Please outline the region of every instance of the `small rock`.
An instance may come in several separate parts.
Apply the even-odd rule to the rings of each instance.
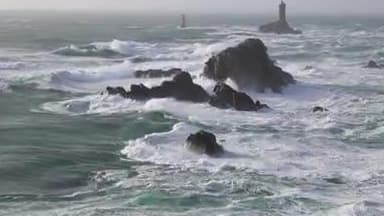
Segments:
[[[317,106],[313,108],[312,111],[313,112],[326,112],[330,111],[326,108],[318,106]]]
[[[186,148],[190,150],[199,154],[206,154],[210,156],[219,156],[219,155],[224,153],[224,151],[223,147],[216,142],[216,138],[214,134],[202,130],[194,134],[192,134],[187,138],[186,143]]]
[[[233,109],[241,111],[255,111],[259,110],[263,108],[267,108],[269,107],[265,104],[261,104],[260,101],[256,101],[256,104],[252,99],[252,98],[245,93],[241,92],[238,92],[229,86],[224,83],[220,83],[215,86],[214,90],[215,96],[211,97],[209,104],[218,108],[223,109],[233,108]]]
[[[369,68],[378,69],[382,68],[382,65],[380,65],[376,62],[372,60],[371,59],[366,67]]]

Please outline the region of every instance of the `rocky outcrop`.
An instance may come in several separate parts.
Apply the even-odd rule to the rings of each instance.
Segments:
[[[107,87],[108,94],[115,95],[119,95],[123,97],[132,99],[137,100],[147,100],[153,98],[164,98],[169,97],[177,99],[177,100],[195,102],[207,102],[210,97],[208,93],[200,86],[194,83],[190,74],[186,72],[178,73],[171,81],[165,81],[159,86],[149,88],[142,84],[138,85],[132,85],[130,90],[128,93],[123,87]]]
[[[259,29],[262,32],[267,33],[286,34],[302,34],[302,31],[293,28],[287,23],[289,22],[278,20],[280,21],[277,21],[260,26]]]
[[[214,89],[215,95],[211,96],[200,86],[194,83],[190,74],[186,72],[182,72],[177,75],[170,81],[165,81],[159,86],[149,88],[142,84],[136,85],[131,85],[130,91],[126,91],[123,87],[107,87],[106,90],[109,95],[119,95],[125,98],[129,98],[135,100],[148,100],[154,98],[166,98],[168,97],[183,101],[187,101],[199,103],[207,102],[211,105],[221,109],[233,109],[241,111],[257,111],[264,108],[270,108],[266,105],[262,104],[258,101],[254,102],[250,96],[242,92],[238,92],[227,85],[223,83],[218,83]]]
[[[207,77],[219,81],[224,81],[228,78],[232,79],[241,89],[248,88],[254,89],[261,92],[265,91],[266,89],[270,89],[274,92],[280,93],[285,86],[295,83],[294,78],[289,73],[285,72],[272,61],[267,54],[267,49],[263,42],[259,39],[248,39],[234,47],[228,48],[216,55],[212,57],[205,63],[204,74]]]
[[[110,95],[121,95],[122,97],[126,97],[127,92],[126,91],[123,87],[112,87],[108,86],[106,89],[107,93]]]
[[[220,83],[215,86],[214,90],[215,96],[211,97],[209,104],[218,108],[223,109],[227,109],[232,108],[236,110],[243,111],[257,111],[264,108],[269,108],[266,104],[262,104],[258,101],[254,102],[251,97],[246,94],[242,92],[238,92],[233,89],[229,86],[223,83]]]
[[[215,135],[211,133],[204,131],[200,131],[195,134],[192,134],[187,138],[185,146],[188,150],[192,151],[199,154],[205,154],[211,156],[219,156],[224,153],[224,148],[220,145],[217,143]]]
[[[265,25],[260,26],[259,30],[262,32],[268,33],[287,34],[299,34],[303,33],[299,30],[293,29],[288,23],[286,15],[286,5],[284,1],[283,0],[279,6],[279,20]]]
[[[139,70],[134,72],[134,76],[137,78],[156,78],[167,77],[171,77],[178,74],[185,72],[181,69],[177,68],[171,68],[173,69],[165,70],[155,69],[143,70]]]
[[[379,69],[383,68],[384,66],[384,65],[379,64],[376,62],[372,60],[370,60],[367,65],[366,68]]]
[[[318,106],[315,106],[312,110],[312,112],[327,112],[330,111],[326,108]]]

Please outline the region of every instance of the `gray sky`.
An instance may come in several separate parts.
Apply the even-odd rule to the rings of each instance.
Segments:
[[[0,9],[4,10],[11,9],[39,9],[74,10],[121,10],[138,11],[161,12],[178,12],[182,11],[189,12],[226,12],[239,13],[243,12],[248,13],[270,13],[275,9],[280,0],[0,0]],[[384,0],[286,0],[290,13],[309,13],[354,14],[370,14],[368,13],[381,14],[384,10]]]

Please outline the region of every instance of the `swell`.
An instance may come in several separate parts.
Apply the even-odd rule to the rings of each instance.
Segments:
[[[98,48],[95,46],[89,45],[83,46],[79,46],[71,45],[66,47],[60,48],[54,51],[53,53],[59,55],[67,56],[84,57],[96,57],[111,58],[124,57],[125,55],[114,50],[105,48]]]

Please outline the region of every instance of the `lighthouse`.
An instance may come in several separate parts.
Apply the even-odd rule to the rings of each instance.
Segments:
[[[182,28],[186,28],[187,24],[186,23],[186,16],[187,15],[183,14],[181,16],[181,23],[180,27]]]
[[[284,1],[281,1],[280,5],[279,6],[279,21],[282,22],[286,23],[287,22],[286,15],[286,5]]]
[[[259,28],[261,32],[271,33],[284,34],[299,34],[303,33],[299,30],[292,28],[288,23],[286,16],[286,3],[282,0],[279,6],[279,20],[260,26],[260,28]]]

